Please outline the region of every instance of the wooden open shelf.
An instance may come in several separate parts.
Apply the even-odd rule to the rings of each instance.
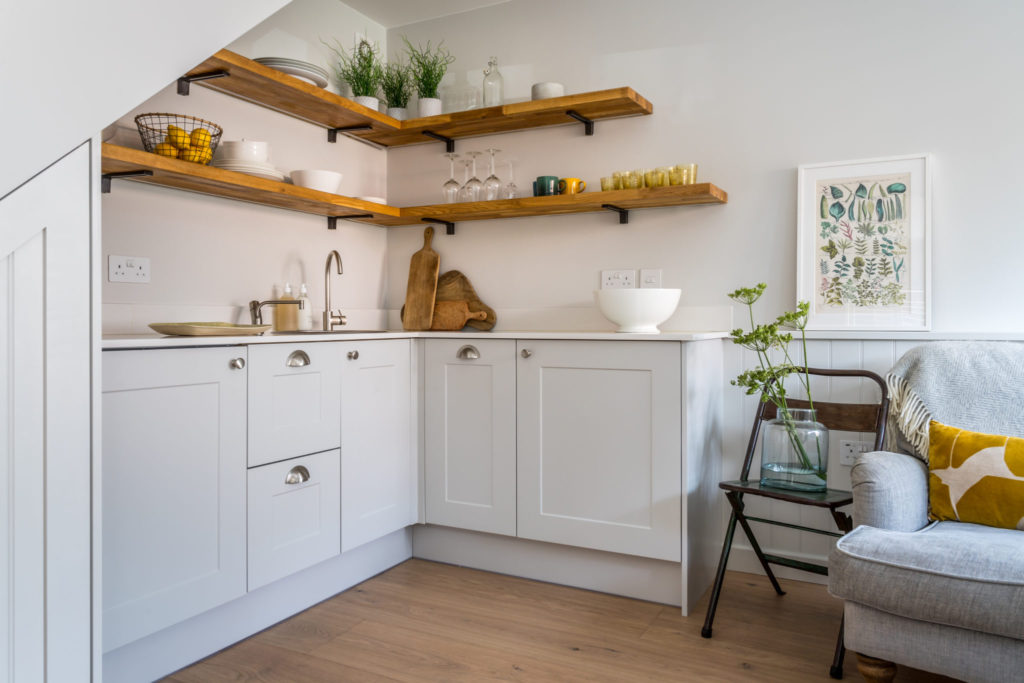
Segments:
[[[136,149],[104,143],[102,147],[102,170],[103,174],[146,170],[152,172],[151,176],[132,177],[135,181],[249,202],[323,216],[336,217],[373,213],[373,218],[355,219],[373,224],[385,219],[398,219],[401,213],[396,208],[355,198],[332,194],[241,173],[162,156]]]
[[[328,128],[338,128],[367,125],[372,128],[348,133],[385,147],[437,142],[423,133],[427,131],[452,139],[501,133],[540,127],[571,124],[582,125],[566,113],[571,110],[591,120],[652,114],[653,105],[630,88],[625,87],[541,100],[522,102],[401,121],[362,106],[350,100],[226,50],[221,50],[185,75],[194,76],[227,70],[229,76],[196,82],[202,85]]]
[[[467,203],[439,204],[399,208],[350,197],[321,192],[281,182],[162,156],[131,148],[104,143],[102,147],[102,170],[104,174],[143,171],[150,171],[152,175],[129,178],[135,181],[328,217],[344,218],[368,214],[373,215],[352,220],[383,226],[422,224],[424,217],[454,223],[465,221],[608,211],[605,204],[626,210],[700,204],[725,204],[729,198],[725,191],[710,183],[652,188],[498,200]]]

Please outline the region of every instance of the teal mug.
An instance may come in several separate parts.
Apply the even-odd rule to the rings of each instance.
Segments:
[[[533,182],[533,192],[534,196],[549,196],[558,194],[559,186],[559,178],[556,176],[540,176]]]

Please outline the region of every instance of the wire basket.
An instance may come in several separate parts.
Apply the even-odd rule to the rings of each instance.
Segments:
[[[145,151],[202,164],[208,164],[220,140],[223,130],[218,124],[199,118],[185,115],[165,113],[149,113],[136,115],[135,119]]]

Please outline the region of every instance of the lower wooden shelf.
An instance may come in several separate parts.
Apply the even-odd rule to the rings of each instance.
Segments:
[[[465,203],[425,205],[400,208],[304,188],[290,184],[162,156],[135,149],[104,143],[103,152],[103,174],[148,171],[153,175],[134,177],[130,180],[323,216],[345,218],[382,226],[422,224],[425,219],[454,223],[466,221],[539,216],[705,204],[725,204],[728,200],[727,192],[710,183],[664,187],[484,201]]]

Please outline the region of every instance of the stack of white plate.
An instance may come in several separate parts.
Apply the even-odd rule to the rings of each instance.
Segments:
[[[316,65],[298,60],[276,57],[256,58],[254,61],[274,69],[294,76],[322,88],[328,86],[328,74],[326,70]]]
[[[267,162],[244,161],[227,159],[215,159],[210,162],[211,166],[227,170],[250,174],[254,176],[273,180],[284,181],[286,175]]]
[[[269,146],[267,142],[259,141],[238,140],[240,141],[222,141],[216,150],[215,157],[209,165],[222,169],[244,173],[267,179],[281,181],[285,180],[285,175],[274,167],[269,161]]]

